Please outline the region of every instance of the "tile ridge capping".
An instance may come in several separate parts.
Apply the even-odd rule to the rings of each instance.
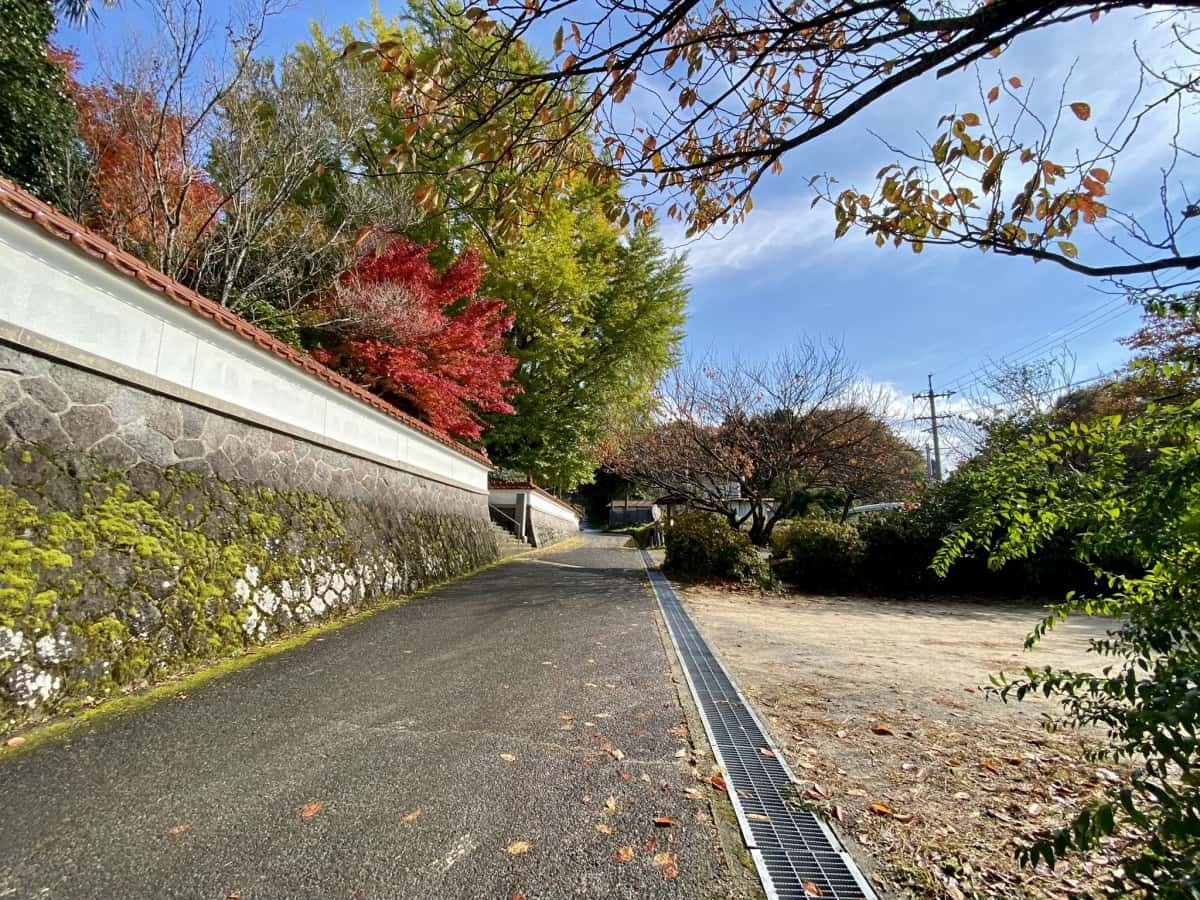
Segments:
[[[251,343],[425,436],[490,469],[495,467],[485,454],[459,443],[445,433],[400,410],[302,352],[266,332],[222,306],[160,272],[6,179],[0,176],[0,208],[17,217],[31,221],[49,235],[65,242],[145,288],[164,295],[175,303],[235,334],[244,341]]]

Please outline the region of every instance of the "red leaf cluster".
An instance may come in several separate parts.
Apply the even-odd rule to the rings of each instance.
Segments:
[[[502,351],[502,338],[513,322],[501,300],[477,297],[484,271],[478,252],[467,248],[445,272],[439,272],[429,260],[430,247],[397,237],[377,251],[363,254],[330,293],[316,304],[324,338],[314,356],[392,403],[451,435],[470,440],[480,437],[484,427],[480,413],[514,413],[509,401],[518,389],[511,378],[518,361]]]
[[[91,161],[90,188],[93,205],[85,223],[119,245],[139,244],[139,255],[159,265],[173,253],[186,252],[216,223],[223,196],[199,166],[189,159],[190,123],[185,116],[168,112],[162,100],[147,92],[119,84],[83,84],[77,80],[78,62],[73,52],[51,48],[51,56],[67,73],[67,89],[77,109],[77,131]]]

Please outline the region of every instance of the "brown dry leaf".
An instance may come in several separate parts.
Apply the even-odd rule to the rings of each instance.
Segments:
[[[1004,761],[1012,765],[1017,766],[1023,764],[1024,760],[1022,757],[1013,756],[1009,757],[1005,757]]]
[[[662,867],[663,876],[665,880],[673,880],[678,877],[679,869],[677,861],[673,859]]]
[[[684,795],[687,799],[694,800],[704,800],[704,795],[702,791],[692,788],[688,788],[684,790]]]
[[[615,814],[617,807],[617,802],[615,796],[611,796],[604,802],[604,809],[609,814]]]
[[[894,821],[904,824],[910,823],[914,820],[914,816],[911,814],[894,814],[892,817]]]
[[[521,840],[510,843],[505,849],[509,855],[522,855],[529,852],[532,847],[531,842]]]
[[[961,791],[954,794],[954,800],[965,801],[972,799],[969,793]]]
[[[804,895],[808,897],[818,897],[823,896],[823,891],[816,883],[807,880],[803,885]]]
[[[617,762],[621,761],[625,758],[625,754],[620,749],[616,748],[611,748],[607,751]]]
[[[685,758],[688,754],[687,748],[679,748],[675,753],[675,758]]]
[[[672,827],[676,825],[676,821],[672,818],[664,816],[654,818],[654,825],[657,827]]]
[[[660,851],[662,852],[655,853],[652,860],[653,865],[661,867],[667,864],[675,859],[675,854],[668,851]]]
[[[894,736],[894,732],[892,728],[883,723],[878,723],[872,727],[872,732],[877,735],[888,736]]]
[[[570,714],[563,714],[559,717],[563,721],[573,721],[575,717]]]
[[[300,808],[299,813],[301,820],[307,821],[321,812],[323,808],[323,803],[319,801],[314,801],[306,804]]]
[[[829,794],[820,784],[814,783],[804,791],[804,796],[808,799],[816,801],[827,799]]]
[[[602,823],[594,826],[596,831],[603,834],[612,834],[614,830],[611,826]]]
[[[648,838],[643,842],[642,851],[646,854],[652,854],[657,850],[658,844],[656,839],[652,838]]]
[[[770,748],[766,747],[761,747],[759,752],[762,756],[770,758],[774,758],[775,754]]]
[[[891,807],[886,804],[878,802],[870,804],[868,808],[873,813],[883,816],[893,816],[894,812]]]
[[[240,890],[234,890],[228,894],[226,900],[241,900],[242,895]]]
[[[714,775],[703,780],[719,790],[728,792],[726,784],[722,776],[720,775]]]
[[[769,822],[770,818],[764,814],[754,813],[747,813],[746,816],[747,819],[755,821],[760,821]]]
[[[995,774],[999,774],[999,770],[988,758],[981,758],[978,763],[979,767],[991,772]]]
[[[405,824],[410,824],[418,818],[421,814],[421,808],[416,808],[416,809],[407,814],[402,817],[402,822]]]
[[[631,862],[634,857],[635,850],[630,846],[623,846],[616,852],[612,858],[613,863],[624,864]]]
[[[1072,102],[1070,107],[1075,116],[1082,121],[1086,121],[1090,118],[1091,112],[1090,105],[1084,102]]]
[[[510,896],[509,900],[527,900],[526,894],[522,891],[518,891]]]
[[[181,823],[170,828],[166,832],[167,835],[176,836],[185,833],[190,829],[187,823]]]
[[[27,738],[20,736],[15,736],[6,740],[6,746],[13,748],[18,747],[26,743]]]
[[[501,753],[499,756],[503,761],[511,763],[516,761],[515,755],[508,753]]]

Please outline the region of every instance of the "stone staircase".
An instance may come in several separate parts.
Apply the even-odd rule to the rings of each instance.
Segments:
[[[500,558],[506,558],[533,549],[530,544],[520,540],[511,532],[499,525],[493,522],[491,526],[497,537],[497,544],[499,548]]]

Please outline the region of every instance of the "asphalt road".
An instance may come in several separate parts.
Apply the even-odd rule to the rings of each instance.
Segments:
[[[713,827],[694,818],[708,805],[682,795],[692,783],[678,728],[684,718],[637,555],[610,538],[589,537],[582,547],[532,560],[513,561],[208,683],[190,693],[49,741],[0,762],[0,898],[348,898],[701,898],[726,896],[730,881]],[[635,849],[631,862],[613,860],[626,845]],[[674,852],[679,875],[659,855]],[[661,815],[677,820],[673,828],[654,825]]]

